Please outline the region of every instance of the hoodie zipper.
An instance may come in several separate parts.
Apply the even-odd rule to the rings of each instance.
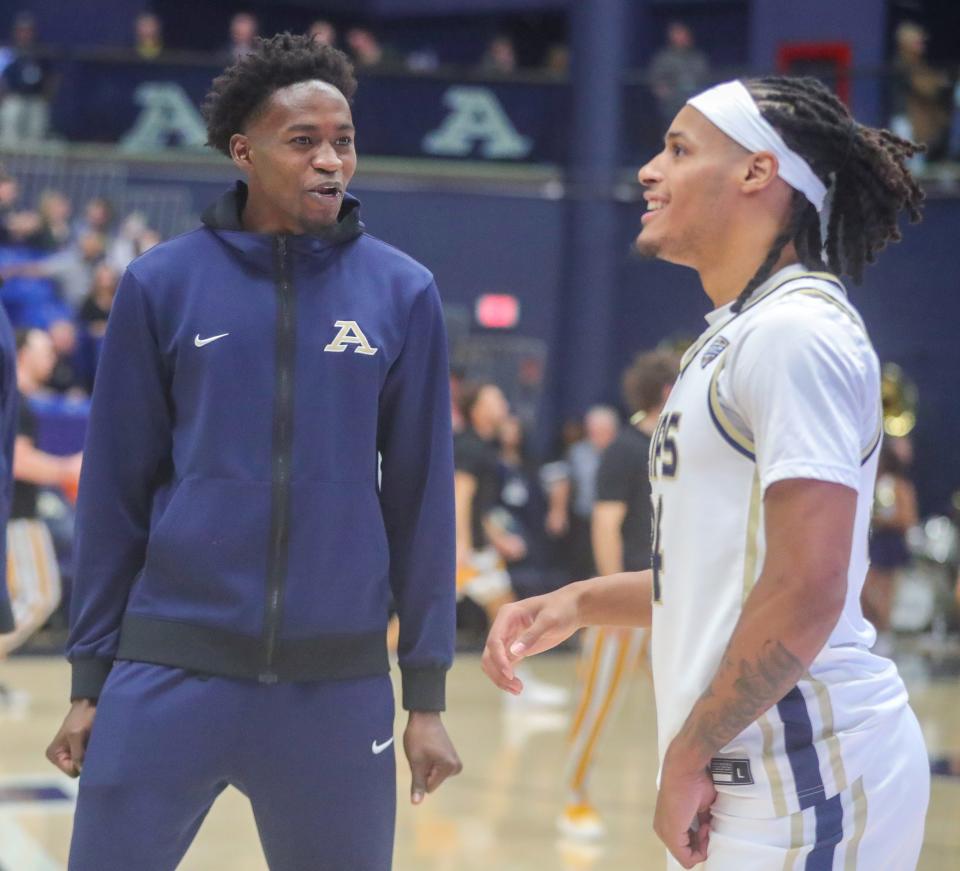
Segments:
[[[295,357],[295,298],[292,284],[286,236],[278,234],[275,245],[275,276],[277,299],[277,317],[275,343],[275,394],[272,439],[272,469],[271,522],[263,648],[263,663],[259,678],[262,683],[275,683],[278,679],[275,667],[275,656],[282,611],[283,592],[288,557],[290,488],[292,457],[293,403],[293,380]]]

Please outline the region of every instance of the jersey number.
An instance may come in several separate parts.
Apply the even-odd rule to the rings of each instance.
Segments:
[[[662,550],[661,532],[662,496],[659,496],[654,505],[653,528],[651,554],[651,564],[653,581],[652,586],[653,601],[660,604],[662,589],[661,584],[664,562]]]

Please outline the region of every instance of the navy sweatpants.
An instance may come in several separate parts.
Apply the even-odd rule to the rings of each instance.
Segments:
[[[70,871],[175,871],[217,795],[230,783],[249,797],[270,871],[387,871],[391,868],[396,798],[394,745],[382,746],[393,737],[394,700],[390,678],[383,676],[353,680],[264,685],[254,682],[196,675],[179,669],[136,662],[118,662],[111,672],[99,702],[80,781],[69,865]]]

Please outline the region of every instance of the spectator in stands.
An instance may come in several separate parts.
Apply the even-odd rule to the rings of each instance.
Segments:
[[[667,32],[667,44],[655,54],[649,69],[650,85],[659,106],[661,123],[665,128],[690,97],[699,92],[708,83],[709,65],[706,55],[696,47],[692,31],[684,22],[674,21],[669,24]]]
[[[232,17],[230,24],[230,44],[227,50],[230,57],[233,61],[239,60],[253,50],[253,44],[259,32],[259,23],[257,18],[249,12],[239,12]]]
[[[950,120],[950,80],[944,73],[933,68],[925,58],[927,35],[923,28],[912,22],[903,22],[896,29],[896,52],[893,63],[891,130],[898,135],[927,145],[926,159],[936,160],[945,156]],[[918,156],[913,159],[914,168],[923,166],[924,156]]]
[[[103,236],[94,232],[85,232],[73,245],[38,262],[23,262],[9,265],[3,268],[3,277],[23,276],[55,279],[59,286],[61,299],[72,309],[76,310],[85,299],[91,286],[95,267],[104,257],[106,251]]]
[[[72,207],[70,200],[60,191],[49,189],[41,194],[38,211],[41,219],[44,237],[43,246],[48,251],[59,251],[68,247],[73,239],[73,229],[70,222]]]
[[[323,19],[318,19],[311,24],[308,30],[308,34],[313,41],[319,45],[327,45],[336,47],[337,43],[337,33],[336,28],[331,21]]]
[[[556,77],[564,77],[569,74],[570,58],[570,52],[568,46],[563,43],[555,43],[550,45],[547,51],[544,62],[544,71]]]
[[[909,467],[912,453],[909,440],[888,438],[883,442],[879,458],[871,533],[869,541],[870,565],[862,593],[863,614],[874,624],[878,637],[874,652],[887,657],[892,653],[892,641],[890,621],[897,575],[909,564],[910,555],[906,539],[907,531],[919,522],[915,487],[909,476]]]
[[[38,56],[35,48],[36,28],[33,17],[28,13],[20,13],[14,20],[13,32],[14,58],[3,70],[0,80],[0,94],[2,98],[0,105],[0,147],[14,148],[41,141],[46,137],[49,125],[49,103],[55,83],[53,71],[48,61]]]
[[[8,214],[6,221],[6,243],[12,245],[19,245],[35,249],[45,249],[46,237],[41,216],[34,210],[22,210]]]
[[[489,42],[480,64],[481,71],[487,74],[496,75],[511,75],[515,73],[518,67],[516,51],[513,41],[509,36],[502,34],[496,36]]]
[[[7,172],[0,167],[0,245],[10,244],[10,238],[7,223],[10,216],[16,209],[19,197],[19,186],[15,178],[6,173]]]
[[[159,235],[148,226],[145,216],[139,212],[132,212],[123,222],[115,239],[110,243],[107,253],[107,260],[118,270],[122,272],[130,262],[160,241]]]
[[[162,54],[164,50],[162,22],[156,14],[144,11],[138,14],[135,20],[134,30],[135,42],[135,50],[139,58],[146,60],[153,60]]]
[[[47,328],[53,347],[55,358],[53,369],[45,384],[49,389],[58,394],[81,398],[87,396],[78,359],[78,341],[77,328],[73,317],[54,319]]]
[[[111,235],[115,214],[113,205],[106,197],[98,196],[89,200],[85,205],[83,216],[78,222],[77,231],[78,236],[90,232],[98,234],[106,238]]]
[[[120,275],[119,271],[110,264],[105,262],[97,265],[94,271],[93,282],[89,294],[82,304],[79,313],[79,318],[89,335],[97,339],[102,338],[105,333],[107,322],[113,303]]]
[[[364,70],[396,67],[400,65],[400,59],[392,50],[382,44],[374,32],[369,29],[361,27],[354,27],[349,30],[346,37],[348,52],[358,70]]]

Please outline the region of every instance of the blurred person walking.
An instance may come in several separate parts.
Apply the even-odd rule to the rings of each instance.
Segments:
[[[602,455],[596,479],[596,496],[592,516],[592,541],[597,570],[601,575],[640,571],[650,568],[651,511],[648,457],[652,436],[678,371],[679,360],[669,352],[652,351],[639,355],[623,374],[622,389],[625,405],[631,412],[630,424],[622,427]],[[569,737],[565,774],[566,805],[557,822],[562,834],[582,841],[603,837],[605,826],[589,794],[589,778],[602,733],[619,706],[625,679],[637,668],[646,630],[594,626],[585,632],[578,664],[580,696]]]
[[[891,439],[884,442],[880,451],[869,547],[870,564],[861,599],[864,613],[877,630],[877,641],[874,651],[887,657],[893,653],[893,641],[891,633],[891,619],[897,576],[911,561],[906,537],[907,532],[919,522],[915,487],[909,476],[911,448],[907,439]]]
[[[14,489],[9,521],[6,526],[7,582],[17,627],[12,633],[0,635],[0,660],[21,646],[44,625],[61,603],[61,577],[51,532],[37,510],[40,487],[57,487],[74,494],[79,479],[82,455],[58,456],[38,448],[38,422],[29,398],[44,391],[57,360],[52,339],[42,329],[19,330],[16,335],[16,369],[19,409],[13,460]]]

